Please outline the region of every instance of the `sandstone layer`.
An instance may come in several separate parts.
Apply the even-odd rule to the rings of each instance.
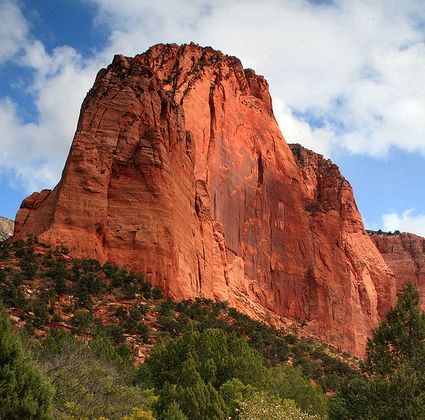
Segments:
[[[395,301],[395,278],[365,230],[349,184],[340,174],[337,167],[319,155],[297,146],[287,146],[274,117],[267,82],[253,71],[244,69],[238,59],[194,44],[180,45],[155,45],[144,54],[131,58],[117,55],[109,67],[100,71],[83,104],[77,130],[61,180],[54,190],[35,193],[24,201],[16,218],[15,239],[34,234],[41,240],[55,245],[64,244],[76,256],[115,262],[143,272],[154,283],[160,285],[177,299],[199,296],[228,300],[230,304],[251,315],[267,320],[288,318],[300,321],[308,331],[353,354],[362,355],[368,334]]]
[[[409,233],[390,234],[382,232],[369,232],[372,239],[381,253],[386,263],[396,276],[397,282],[397,291],[401,291],[408,280],[412,280],[419,290],[420,294],[420,302],[422,310],[425,310],[425,238]]]
[[[13,234],[14,228],[14,221],[7,218],[1,217],[0,218],[0,241],[10,238]]]

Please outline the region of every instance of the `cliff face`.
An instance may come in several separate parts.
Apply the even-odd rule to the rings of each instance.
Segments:
[[[332,307],[333,320],[340,334],[337,341],[354,334],[353,341],[363,341],[370,333],[370,320],[380,320],[389,308],[389,304],[395,301],[395,289],[394,276],[365,231],[361,217],[356,205],[351,186],[341,174],[337,166],[320,155],[296,145],[290,145],[301,171],[304,195],[305,209],[309,217],[310,233],[315,246],[311,274],[319,284],[325,283],[328,295],[326,300],[319,295],[313,296],[313,300],[321,304],[321,311],[326,312],[328,306]],[[353,323],[356,327],[343,325],[348,322]],[[339,306],[338,302],[346,302]],[[324,317],[320,314],[319,319]]]
[[[107,70],[100,71],[94,86],[84,101],[77,130],[61,181],[53,191],[44,190],[25,199],[17,216],[15,239],[33,233],[42,241],[56,245],[65,244],[74,256],[95,258],[103,262],[107,260],[142,271],[151,280],[175,296],[187,297],[205,293],[216,298],[227,299],[227,291],[221,259],[220,226],[209,217],[208,200],[202,196],[205,191],[202,183],[196,183],[193,176],[195,152],[193,137],[185,128],[182,110],[163,90],[157,76],[137,59],[129,61],[123,57],[117,56]]]
[[[420,302],[422,310],[425,310],[425,238],[409,233],[394,234],[390,235],[386,234],[381,234],[377,232],[371,232],[370,235],[372,239],[381,253],[385,261],[395,275],[397,280],[397,290],[401,292],[407,280],[412,280],[419,289],[421,301]]]
[[[65,244],[74,255],[112,261],[144,272],[151,281],[161,285],[178,299],[199,296],[228,300],[231,304],[253,316],[271,321],[271,317],[285,317],[301,321],[307,330],[354,354],[362,354],[367,336],[395,300],[395,279],[365,231],[349,185],[334,166],[320,156],[297,146],[287,147],[274,118],[267,82],[251,70],[244,70],[239,60],[216,51],[192,45],[158,45],[134,58],[116,57],[109,67],[100,71],[93,88],[84,101],[77,130],[61,181],[52,192],[35,193],[24,201],[16,219],[15,239],[31,234],[54,245]]]
[[[12,220],[2,217],[0,217],[0,241],[3,240],[7,239],[13,235],[14,226],[14,222]]]

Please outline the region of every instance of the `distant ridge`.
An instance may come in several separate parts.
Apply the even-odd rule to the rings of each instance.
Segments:
[[[7,239],[13,235],[14,227],[14,221],[7,218],[3,217],[0,216],[0,240],[4,240]]]

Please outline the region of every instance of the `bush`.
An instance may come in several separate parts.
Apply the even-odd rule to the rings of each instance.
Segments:
[[[44,369],[55,384],[56,392],[54,399],[54,404],[57,418],[85,418],[137,419],[136,413],[150,413],[150,417],[140,417],[147,419],[152,419],[151,405],[157,400],[151,393],[131,385],[131,364],[123,364],[123,360],[113,348],[108,339],[101,335],[96,337],[90,344],[81,343],[62,333],[54,337],[49,337],[50,342],[45,343],[46,351],[42,352],[40,356]]]
[[[20,339],[16,333],[12,332],[10,324],[4,309],[0,307],[0,415],[0,419],[28,419],[32,418],[36,419],[53,419],[52,404],[53,389],[39,368],[24,349]]]
[[[317,415],[324,418],[327,414],[327,401],[324,395],[319,388],[315,389],[307,378],[303,377],[301,373],[296,369],[292,367],[283,365],[279,365],[271,370],[270,392],[276,395],[279,395],[282,400],[294,400],[301,409],[306,412]]]
[[[115,324],[111,324],[105,328],[105,330],[107,334],[115,344],[119,344],[125,341],[124,335],[123,334],[123,330],[120,326]]]
[[[162,298],[163,296],[163,292],[161,288],[157,286],[155,286],[152,290],[152,295],[153,299],[157,300]]]
[[[45,326],[48,320],[48,310],[47,305],[43,302],[39,302],[34,308],[33,310],[34,314],[33,322],[32,322],[35,327],[42,328]]]
[[[139,323],[137,326],[137,331],[140,335],[144,343],[149,343],[150,341],[150,335],[148,327],[144,324],[143,323]]]
[[[38,269],[38,265],[35,263],[33,257],[29,258],[28,256],[24,256],[20,261],[20,265],[22,272],[26,279],[31,280],[33,280],[35,277]]]
[[[280,419],[291,420],[319,420],[321,416],[305,413],[299,408],[293,400],[281,400],[275,397],[272,397],[264,393],[256,392],[250,395],[247,399],[241,401],[238,416],[239,420],[251,420],[255,419],[268,420]]]
[[[93,321],[93,317],[91,313],[86,311],[78,310],[75,314],[71,320],[71,323],[74,328],[73,327],[74,332],[80,333],[89,331],[91,326],[92,326]]]

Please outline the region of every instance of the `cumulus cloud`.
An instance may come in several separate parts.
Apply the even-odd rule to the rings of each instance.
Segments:
[[[270,83],[275,101],[281,108],[281,128],[288,141],[298,141],[329,156],[335,148],[342,148],[352,153],[364,153],[378,157],[385,156],[392,147],[408,151],[417,151],[425,155],[425,59],[424,32],[425,4],[422,0],[405,2],[394,1],[339,0],[323,4],[305,1],[242,0],[186,1],[139,2],[135,0],[116,2],[112,0],[86,0],[97,5],[99,12],[97,21],[111,32],[109,50],[134,54],[157,42],[187,42],[194,40],[203,45],[210,45],[241,58],[244,64],[264,74]]]
[[[334,134],[333,130],[327,127],[314,127],[302,118],[296,117],[291,110],[288,105],[279,98],[276,98],[273,105],[275,117],[280,127],[284,127],[284,134],[285,138],[288,143],[302,143],[305,147],[310,149],[325,156],[330,156],[332,152],[332,142],[334,138]]]
[[[20,117],[20,111],[16,104],[9,98],[0,99],[0,128],[1,132],[0,169],[14,174],[18,182],[22,183],[29,190],[33,190],[54,185],[58,180],[77,123],[79,107],[87,89],[91,82],[93,74],[86,68],[81,68],[75,60],[74,53],[64,49],[55,50],[51,56],[47,55],[42,48],[39,53],[43,55],[46,61],[40,60],[43,64],[36,68],[34,81],[31,87],[36,107],[39,114],[36,122],[24,122]],[[42,70],[46,63],[52,65],[50,70]],[[37,60],[40,58],[32,57]]]
[[[425,236],[425,214],[414,214],[413,209],[408,209],[400,214],[396,213],[392,213],[386,214],[382,216],[384,228],[385,230],[390,231],[398,230],[402,232],[413,232],[421,236]]]
[[[26,39],[28,31],[28,26],[26,21],[23,17],[16,3],[11,0],[3,0],[0,4],[0,64],[11,57],[12,57],[18,53],[22,47],[22,44]]]
[[[0,30],[0,61],[10,60],[33,71],[34,77],[28,89],[38,114],[37,120],[29,123],[20,119],[20,108],[9,98],[0,98],[0,169],[14,172],[29,189],[50,186],[57,180],[73,135],[81,102],[92,83],[97,69],[108,64],[116,52],[133,55],[158,42],[173,42],[180,43],[193,41],[220,49],[226,53],[240,57],[245,66],[253,68],[269,80],[274,101],[275,113],[287,142],[298,142],[329,157],[336,149],[351,153],[362,153],[382,157],[392,148],[425,154],[425,34],[424,30],[425,4],[422,0],[403,2],[396,0],[340,0],[319,4],[305,0],[214,0],[164,0],[159,2],[132,0],[82,0],[96,8],[94,27],[108,34],[105,47],[85,59],[73,48],[62,46],[49,53],[30,30],[31,25],[26,21],[14,0],[2,0],[0,11],[3,21]]]
[[[96,57],[84,62],[79,53],[68,46],[59,47],[48,53],[42,43],[31,36],[27,29],[29,26],[16,4],[9,1],[0,7],[8,13],[5,20],[9,19],[22,24],[16,27],[15,36],[9,35],[11,41],[5,42],[0,36],[0,56],[18,66],[28,69],[32,72],[31,83],[21,88],[26,90],[38,115],[34,121],[27,122],[21,117],[24,112],[10,97],[0,98],[0,173],[11,174],[16,182],[21,185],[28,191],[38,190],[42,188],[51,187],[57,183],[76,127],[80,105],[100,65]],[[5,30],[0,26],[0,33]]]
[[[82,63],[80,57],[73,49],[66,47],[56,49],[49,55],[38,41],[26,46],[26,52],[19,59],[34,70],[34,77],[30,89],[38,115],[37,121],[31,122],[24,122],[20,117],[20,108],[9,98],[1,98],[0,103],[0,130],[1,134],[0,169],[14,174],[17,181],[24,185],[28,191],[52,186],[58,181],[76,126],[80,106],[86,92],[92,81],[95,74],[95,69]]]

